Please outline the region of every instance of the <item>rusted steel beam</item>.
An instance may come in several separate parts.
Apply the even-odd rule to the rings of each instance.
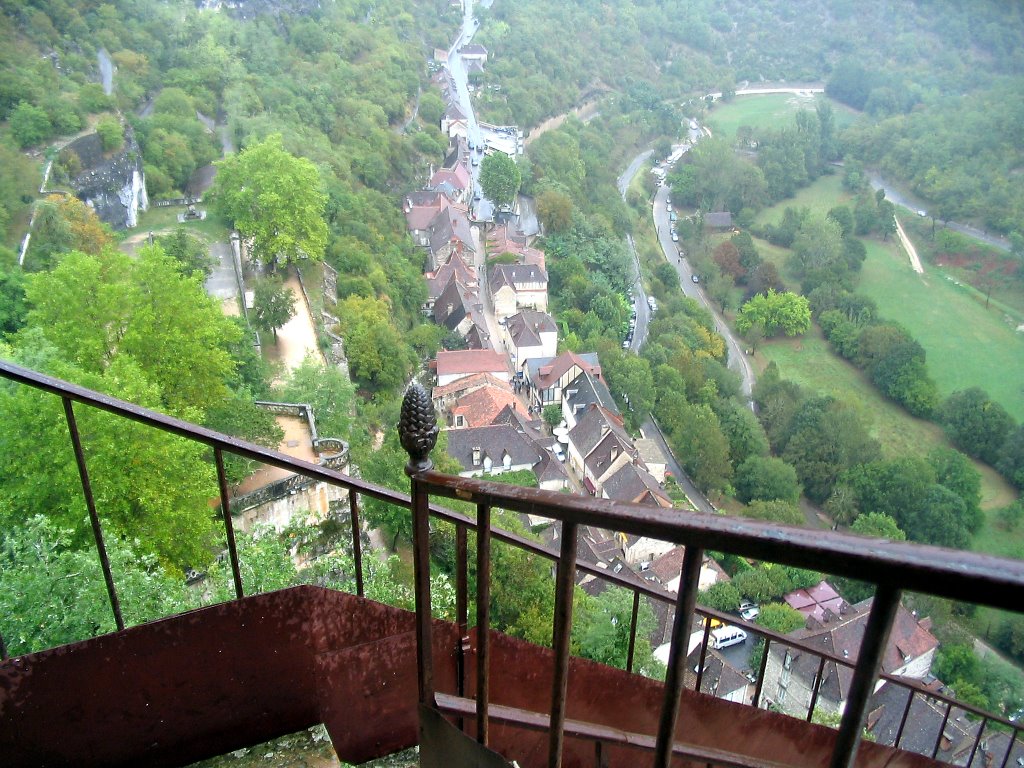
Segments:
[[[938,753],[942,740],[953,706],[952,702],[946,704],[947,705],[945,713],[939,730],[936,739],[931,756],[934,761]]]
[[[466,526],[456,525],[456,619],[458,630],[458,646],[456,650],[457,678],[457,690],[460,697],[465,695],[466,654],[467,650],[468,630],[468,547]]]
[[[701,646],[701,650],[696,678],[695,691],[699,693],[701,690],[701,686],[703,678],[711,626],[711,619],[705,619]]]
[[[566,719],[564,723],[564,732],[568,737],[590,740],[652,752],[656,746],[656,739],[649,735],[619,729],[586,721]],[[790,768],[780,763],[675,741],[671,746],[672,755],[699,762],[704,762],[722,768]],[[549,731],[551,721],[548,715],[536,712],[503,705],[492,704],[489,712],[492,722],[511,725],[525,729],[542,732]],[[439,711],[453,716],[472,717],[475,711],[475,701],[438,692],[436,696]]]
[[[1014,728],[1005,754],[1001,764],[1001,768],[1006,768],[1010,757],[1013,751],[1014,745],[1018,737],[1019,729]]]
[[[698,589],[700,568],[703,558],[703,548],[688,543],[685,548],[680,580],[664,690],[664,698],[659,723],[654,764],[655,768],[668,768],[672,755],[672,749],[684,680],[684,671],[691,623]]]
[[[705,549],[718,550],[762,560],[813,569],[827,561],[831,574],[877,583],[899,584],[901,588],[1017,611],[1019,590],[1024,587],[1024,562],[912,543],[887,541],[840,532],[812,530],[722,515],[656,510],[645,506],[498,484],[431,471],[421,476],[434,494],[476,502],[485,501],[509,510],[672,541],[695,542]]]
[[[85,500],[112,611],[118,631],[123,630],[125,626],[105,544],[101,525],[97,512],[79,432],[74,414],[72,400],[67,397],[61,397]]]
[[[486,746],[488,742],[488,730],[489,722],[487,712],[489,700],[490,664],[490,569],[491,559],[490,536],[490,505],[481,502],[477,509],[478,526],[477,533],[477,712],[476,722],[478,742]]]
[[[763,685],[770,646],[771,639],[766,637],[764,641],[764,646],[752,703],[752,706],[756,708],[759,706]]]
[[[821,656],[816,676],[815,675],[812,691],[812,696],[810,701],[806,717],[806,721],[811,723],[819,694],[825,667],[826,660],[826,656]]]
[[[899,748],[900,743],[916,692],[912,689],[909,689],[909,693],[906,705],[902,715],[901,719],[895,738],[894,747]]]
[[[900,600],[901,590],[889,584],[883,583],[877,586],[858,654],[849,693],[836,738],[835,746],[830,763],[831,768],[853,768],[865,720],[867,704],[880,668],[890,631]]]
[[[966,762],[966,766],[970,767],[973,763],[975,755],[982,739],[982,736],[988,723],[988,718],[984,716],[981,722],[968,759]]]
[[[364,597],[364,589],[361,544],[361,529],[359,509],[358,494],[355,490],[349,490],[351,528],[352,532],[352,547],[356,581],[356,594],[360,597]]]
[[[569,650],[571,635],[573,595],[575,583],[577,540],[577,526],[573,523],[562,523],[560,555],[557,568],[553,634],[553,648],[555,652],[549,740],[548,768],[560,768],[564,741],[564,723],[566,716],[566,700],[568,684]]]
[[[220,498],[220,503],[225,530],[226,541],[236,598],[241,600],[244,596],[236,545],[230,511],[230,501],[222,451],[220,447],[214,447],[214,453]]]
[[[640,595],[639,591],[633,590],[632,612],[631,612],[629,642],[628,645],[626,670],[632,673],[633,669],[636,637]]]

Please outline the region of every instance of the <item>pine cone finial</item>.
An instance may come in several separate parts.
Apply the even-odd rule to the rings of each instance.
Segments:
[[[435,446],[439,430],[432,401],[424,387],[415,381],[408,389],[403,399],[398,427],[401,446],[408,452],[410,458],[405,471],[409,475],[430,469],[434,466],[428,455]]]

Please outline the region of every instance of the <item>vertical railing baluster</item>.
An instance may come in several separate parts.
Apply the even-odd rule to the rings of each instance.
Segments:
[[[697,595],[700,569],[703,557],[703,548],[686,544],[679,585],[666,679],[664,687],[664,695],[658,731],[654,764],[655,768],[668,768],[671,759],[684,677],[685,660],[687,655],[689,633]]]
[[[701,650],[696,678],[695,691],[701,693],[701,686],[703,678],[709,638],[711,629],[711,617],[704,617],[705,624],[702,639]]]
[[[62,400],[83,491],[106,585],[107,592],[118,632],[125,628],[118,596],[113,579],[109,560],[91,486],[86,463],[71,399],[65,396]]]
[[[1001,768],[1006,768],[1007,765],[1013,751],[1014,745],[1017,739],[1020,729],[1014,728],[1005,754],[1001,764]]]
[[[942,739],[950,716],[953,705],[952,701],[947,702],[946,711],[936,738],[931,757],[934,761],[940,748]]]
[[[966,765],[969,768],[972,764],[983,735],[985,729],[989,721],[988,717],[984,716],[981,722]]]
[[[821,656],[816,676],[813,683],[812,693],[806,717],[806,721],[811,723],[819,694],[825,667],[826,660],[825,656]]]
[[[608,750],[604,748],[604,744],[599,740],[595,742],[595,768],[609,768],[609,757]]]
[[[831,768],[853,768],[866,716],[867,702],[873,691],[874,682],[877,677],[894,617],[900,601],[900,590],[889,584],[883,583],[877,585],[875,594],[861,643],[847,701],[838,730],[830,763]]]
[[[223,521],[225,528],[226,540],[235,591],[236,599],[242,599],[244,595],[236,546],[230,512],[228,486],[221,447],[215,446],[214,452]]]
[[[555,653],[551,711],[549,731],[549,768],[560,768],[564,739],[564,723],[566,715],[566,703],[574,587],[575,581],[577,538],[577,523],[564,521],[562,525],[562,537],[557,567],[553,639],[553,647]]]
[[[439,432],[432,402],[424,387],[415,381],[408,389],[403,399],[399,425],[400,443],[410,456],[404,471],[410,478],[411,511],[413,526],[414,585],[416,616],[418,691],[419,703],[433,708],[437,705],[434,698],[430,585],[429,517],[429,494],[426,485],[416,478],[420,473],[430,471],[434,467],[429,455],[435,444]]]
[[[914,689],[908,688],[909,694],[905,708],[898,728],[893,746],[899,748],[904,730],[916,692]]]
[[[477,688],[476,709],[477,741],[485,746],[488,742],[489,720],[488,712],[489,698],[489,655],[490,579],[490,547],[491,543],[490,516],[491,509],[489,503],[483,502],[477,506],[477,669]]]
[[[466,660],[468,627],[468,547],[466,526],[456,523],[456,618],[458,630],[458,645],[456,650],[457,672],[457,692],[460,697],[465,695]]]
[[[352,547],[356,581],[356,593],[358,597],[364,597],[364,587],[361,548],[361,529],[358,498],[358,493],[350,488],[349,495],[351,528],[352,532]]]
[[[640,596],[639,591],[634,591],[630,624],[629,645],[628,643],[626,670],[632,674],[633,669],[636,637]]]
[[[759,706],[764,681],[771,639],[765,636],[762,656],[756,683],[752,706],[756,708]]]

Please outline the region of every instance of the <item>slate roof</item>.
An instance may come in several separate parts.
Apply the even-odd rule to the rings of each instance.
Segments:
[[[485,56],[489,53],[483,45],[478,44],[468,44],[459,49],[463,55],[478,56],[482,55]]]
[[[525,310],[506,318],[506,328],[514,344],[518,348],[529,346],[537,346],[541,345],[540,333],[557,333],[557,326],[551,316],[543,312],[532,310]]]
[[[585,459],[589,458],[607,436],[613,435],[624,451],[632,451],[632,443],[624,428],[621,418],[612,412],[598,405],[591,405],[584,413],[575,426],[569,433],[569,440]]]
[[[448,183],[461,192],[465,190],[469,185],[471,180],[469,172],[463,164],[458,163],[452,168],[442,168],[435,172],[429,182],[430,186],[435,188],[444,183]]]
[[[454,240],[458,241],[464,250],[474,252],[473,240],[469,220],[462,212],[450,207],[446,207],[438,212],[427,227],[430,251],[435,253]]]
[[[507,285],[516,290],[527,284],[540,283],[545,287],[548,281],[547,274],[540,267],[530,264],[499,264],[491,267],[490,272],[489,283],[492,293]]]
[[[483,469],[483,457],[488,456],[496,467],[501,467],[506,451],[511,458],[512,465],[535,465],[543,458],[535,443],[526,435],[509,425],[492,425],[481,427],[448,431],[447,453],[460,463],[464,471]],[[481,449],[481,464],[473,465],[473,448]]]
[[[452,255],[450,259],[433,273],[425,273],[428,289],[428,298],[435,299],[441,295],[451,281],[455,280],[469,287],[474,287],[478,285],[476,272],[475,268],[467,264],[460,254],[456,253]]]
[[[826,611],[824,624],[808,617],[808,627],[790,634],[811,646],[855,662],[858,655],[873,597],[852,606],[844,604],[846,613],[838,615]],[[918,657],[937,647],[938,642],[901,603],[898,608],[882,664],[882,672],[891,673],[903,666],[911,659]],[[834,662],[826,662],[820,694],[835,702],[845,701],[852,677],[852,669]],[[793,655],[792,675],[800,677],[809,687],[817,673],[820,657],[797,648],[773,644],[770,651],[781,659],[787,650]],[[917,652],[906,658],[902,649]]]
[[[725,211],[720,212],[709,212],[704,215],[704,225],[708,227],[719,228],[728,228],[732,227],[732,223],[731,212]]]
[[[638,503],[665,508],[672,508],[672,501],[647,471],[633,464],[626,464],[604,481],[603,486],[604,491],[610,499]]]
[[[900,748],[930,757],[938,739],[946,708],[919,691],[914,697],[900,741]],[[871,696],[868,702],[866,728],[880,744],[893,746],[911,690],[906,687],[887,682]],[[966,762],[977,733],[978,723],[969,721],[962,710],[954,708],[944,730],[936,758],[941,761],[962,765]],[[1007,744],[1004,738],[1000,749],[994,752],[1000,760],[1004,754]],[[973,764],[977,767],[983,765],[976,754]]]
[[[748,679],[717,651],[709,646],[705,657],[703,674],[701,681],[701,692],[708,695],[723,697],[749,685]],[[701,650],[699,643],[687,657],[684,672],[684,687],[692,691],[695,687],[697,675],[694,670],[700,663]],[[744,703],[750,703],[745,698]]]
[[[573,413],[580,413],[594,403],[619,416],[620,412],[609,390],[602,380],[593,375],[590,371],[584,369],[583,373],[576,377],[565,389],[563,396]]]
[[[601,378],[601,370],[597,353],[584,353],[578,354],[570,351],[561,354],[554,358],[533,358],[527,362],[527,370],[530,379],[538,389],[546,389],[554,385],[564,373],[570,369],[573,365],[577,365],[581,370],[588,370],[597,377]]]

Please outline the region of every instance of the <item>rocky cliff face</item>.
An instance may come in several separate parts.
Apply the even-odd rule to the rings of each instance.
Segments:
[[[78,197],[95,210],[100,219],[117,229],[131,228],[137,225],[138,213],[147,209],[149,204],[139,147],[130,128],[126,126],[125,141],[121,150],[108,156],[103,153],[100,137],[95,133],[79,138],[67,147],[80,158],[82,171],[72,180],[71,185]]]

